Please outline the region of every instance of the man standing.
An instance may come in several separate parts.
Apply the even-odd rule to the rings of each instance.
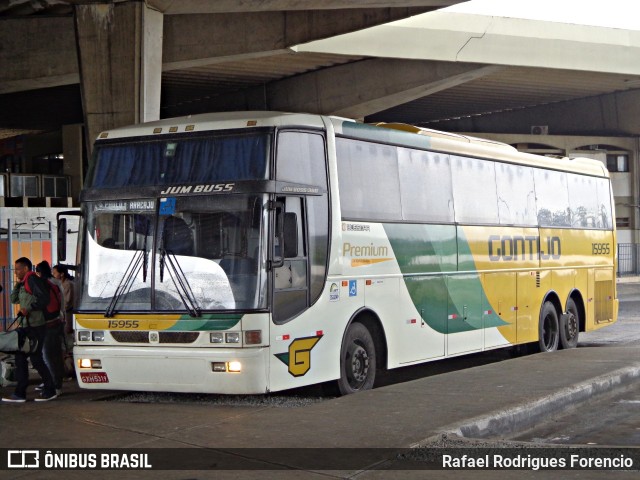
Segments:
[[[32,263],[27,257],[22,257],[15,261],[15,273],[18,280],[11,293],[11,302],[20,305],[20,313],[22,317],[22,326],[27,328],[29,335],[37,339],[37,349],[30,354],[32,364],[42,379],[44,387],[40,397],[35,399],[36,402],[53,400],[57,397],[54,383],[50,372],[43,360],[42,351],[46,335],[46,323],[44,311],[49,301],[49,294],[48,287],[32,270]],[[17,383],[14,394],[6,398],[2,398],[2,402],[15,403],[26,403],[26,392],[29,381],[29,376],[27,355],[23,352],[16,352],[15,357],[15,370]],[[28,286],[28,291],[25,286],[25,282]]]

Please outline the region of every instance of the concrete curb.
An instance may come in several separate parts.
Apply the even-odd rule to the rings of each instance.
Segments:
[[[640,276],[628,276],[624,277],[617,277],[616,282],[619,284],[640,283]]]
[[[528,429],[546,417],[560,413],[581,403],[599,396],[627,386],[636,380],[640,379],[640,363],[638,363],[582,382],[530,402],[506,409],[493,412],[466,420],[462,423],[444,427],[440,433],[412,446],[416,447],[425,443],[430,443],[444,434],[455,435],[459,437],[479,439],[495,436],[502,436]]]

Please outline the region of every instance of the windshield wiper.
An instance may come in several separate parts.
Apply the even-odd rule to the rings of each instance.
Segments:
[[[191,317],[201,317],[201,309],[193,292],[186,276],[180,266],[175,254],[174,254],[162,247],[160,261],[160,282],[163,282],[165,264],[168,265],[168,270],[179,297]]]
[[[141,250],[136,250],[118,285],[109,305],[103,315],[108,318],[114,316],[117,303],[123,295],[129,292],[140,269],[143,268],[143,281],[146,282],[146,274],[148,259],[147,260],[148,254],[146,249]]]

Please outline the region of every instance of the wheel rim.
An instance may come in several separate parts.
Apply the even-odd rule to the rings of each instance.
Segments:
[[[576,336],[578,332],[578,328],[577,317],[573,313],[569,312],[569,315],[566,321],[566,336],[568,340],[572,339]]]
[[[349,355],[347,359],[348,370],[347,375],[350,386],[355,389],[359,388],[365,383],[369,370],[369,356],[366,350],[361,346],[357,344],[353,344],[349,351]]]
[[[557,327],[551,314],[544,317],[543,330],[542,334],[545,350],[549,350],[553,348],[558,334]]]

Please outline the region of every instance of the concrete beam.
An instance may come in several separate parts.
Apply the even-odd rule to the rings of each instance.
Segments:
[[[146,0],[148,5],[166,14],[196,14],[242,12],[286,11],[303,10],[325,10],[359,8],[366,9],[396,7],[428,7],[432,9],[442,8],[460,3],[467,0],[325,0],[314,2],[311,7],[309,0],[261,0],[257,2],[252,0]],[[86,0],[75,0],[79,3],[86,2]]]
[[[262,109],[305,112],[336,115],[359,119],[377,112],[472,80],[495,72],[503,67],[441,62],[423,62],[387,59],[368,59],[362,61],[334,67],[271,83],[263,87],[250,88],[235,94],[227,94],[182,106],[175,106],[165,113],[168,117],[192,113],[200,113],[209,111],[258,110]]]
[[[127,2],[120,4],[108,4],[80,5],[76,7],[76,20],[77,42],[79,51],[82,94],[88,145],[92,145],[99,132],[110,128],[152,120],[159,118],[162,41],[162,14],[138,2]]]
[[[293,45],[374,26],[424,12],[420,10],[402,8],[384,9],[349,9],[336,11],[324,10],[280,12],[247,12],[239,14],[178,15],[166,16],[164,24],[163,71],[204,66],[216,63],[239,60],[273,54],[279,51],[283,52]]]
[[[374,57],[467,62],[516,66],[521,66],[640,75],[640,31],[542,21],[442,12],[433,12],[355,32],[296,46],[297,51],[351,55],[366,55]]]
[[[486,66],[472,64],[384,59],[371,59],[314,72],[270,84],[267,89],[268,108],[273,110],[294,111],[302,111],[337,115],[359,119],[372,114],[467,82],[495,72],[504,67]]]
[[[173,15],[164,17],[162,57],[164,61],[162,69],[166,71],[202,66],[220,62],[270,55],[294,45],[380,24],[423,12],[425,9],[409,8],[324,10],[279,12],[254,12],[200,15]],[[73,16],[63,17],[31,17],[4,20],[0,33],[0,45],[8,47],[0,49],[0,65],[10,65],[12,68],[0,68],[0,94],[80,83]],[[114,8],[107,5],[95,4],[91,8]],[[218,2],[205,2],[214,5]]]
[[[0,94],[78,83],[79,77],[74,32],[73,17],[27,17],[5,19],[1,21],[0,36],[0,73]]]
[[[431,126],[438,129],[456,131],[496,132],[515,134],[529,134],[532,126],[537,125],[548,126],[549,135],[627,135],[640,136],[640,118],[637,113],[640,109],[640,89],[636,89],[569,101],[559,102],[535,107],[447,121],[433,122]]]

